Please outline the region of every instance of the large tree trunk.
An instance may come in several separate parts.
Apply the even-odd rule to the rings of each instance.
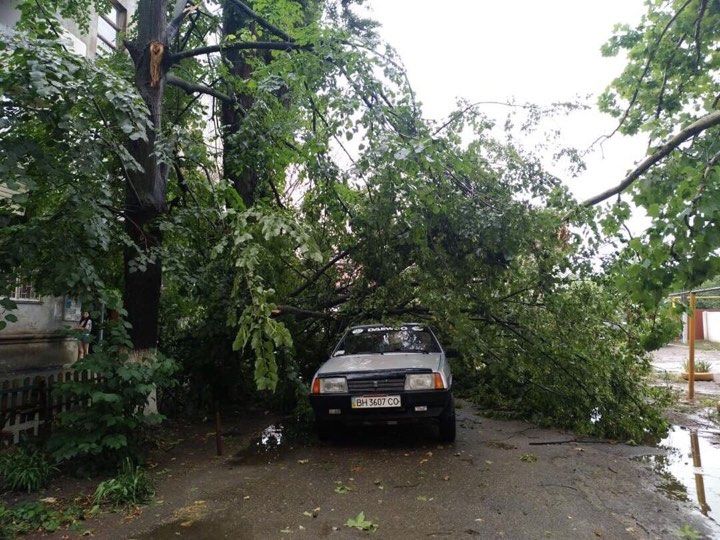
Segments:
[[[244,115],[243,111],[247,111],[253,106],[253,97],[245,94],[239,94],[236,99],[241,109],[234,103],[223,102],[221,106],[221,115],[223,127],[223,166],[224,176],[232,182],[234,187],[241,196],[247,207],[253,206],[255,200],[255,192],[258,182],[258,175],[256,169],[245,162],[242,158],[243,150],[237,139],[241,123]],[[240,10],[231,2],[225,2],[223,6],[223,35],[238,34],[252,21]],[[229,63],[231,74],[244,79],[249,79],[252,74],[252,69],[249,63],[245,61],[246,51],[236,50],[230,50],[223,53],[225,60]]]
[[[248,207],[253,206],[257,200],[272,194],[274,189],[269,182],[263,182],[265,171],[258,167],[257,160],[253,159],[254,154],[261,153],[259,148],[253,148],[253,144],[259,144],[256,140],[239,139],[241,126],[246,114],[253,107],[255,99],[250,95],[241,93],[236,95],[236,103],[225,101],[221,104],[223,151],[223,169],[225,178],[229,179]],[[254,51],[235,49],[223,51],[224,62],[230,66],[230,74],[245,80],[251,79],[253,72],[252,63],[248,59],[255,61],[259,60],[267,64],[273,62],[273,54],[271,50],[258,50]],[[261,35],[265,30],[251,17],[229,0],[223,4],[223,35],[238,35],[243,30],[252,30],[258,39],[272,39]],[[287,88],[280,88],[275,94],[288,107],[290,102],[284,97],[287,93]],[[252,2],[245,2],[252,7]]]
[[[165,40],[167,4],[165,0],[140,0],[137,11],[138,29],[138,38],[129,48],[135,64],[135,84],[149,110],[153,128],[148,132],[148,140],[128,141],[128,149],[132,156],[142,167],[141,171],[130,171],[126,187],[125,229],[137,247],[127,248],[124,255],[124,270],[125,284],[123,298],[128,320],[132,325],[130,336],[136,350],[151,349],[157,347],[159,308],[162,268],[158,251],[162,240],[156,219],[167,210],[166,191],[168,170],[166,164],[160,163],[154,154],[156,138],[161,129],[162,112],[167,46]]]

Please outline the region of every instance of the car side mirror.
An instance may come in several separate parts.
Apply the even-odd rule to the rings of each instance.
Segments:
[[[453,358],[459,358],[460,354],[458,350],[453,348],[449,348],[445,349],[445,354],[446,358],[450,359]]]

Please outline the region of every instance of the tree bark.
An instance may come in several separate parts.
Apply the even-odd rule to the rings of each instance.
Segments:
[[[126,248],[124,255],[124,306],[128,313],[127,318],[131,325],[130,336],[136,350],[151,349],[157,347],[160,292],[162,275],[162,268],[159,250],[162,240],[157,220],[167,209],[166,195],[168,168],[165,163],[160,163],[154,153],[157,137],[162,127],[162,105],[169,52],[165,41],[167,0],[140,0],[137,11],[138,37],[134,43],[128,44],[135,66],[135,84],[148,109],[153,128],[148,131],[147,140],[128,141],[127,147],[130,153],[143,169],[129,171],[126,188],[125,229],[136,246]]]
[[[225,177],[229,179],[242,198],[247,207],[251,207],[255,201],[255,193],[258,182],[258,175],[255,168],[247,165],[241,158],[243,152],[237,139],[244,116],[243,111],[249,111],[254,102],[251,95],[239,94],[235,103],[222,102],[221,107],[221,115],[223,127],[223,169]],[[238,33],[252,21],[246,12],[231,2],[225,2],[223,9],[223,36]],[[245,61],[245,53],[241,50],[225,50],[222,54],[231,67],[231,75],[245,79],[249,79],[252,74],[252,69],[249,63]]]

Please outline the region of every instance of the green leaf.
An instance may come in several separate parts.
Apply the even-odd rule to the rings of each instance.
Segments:
[[[364,512],[361,511],[358,515],[353,518],[349,518],[346,522],[346,527],[360,529],[358,530],[374,532],[378,527],[378,525],[370,520],[365,519]]]
[[[123,448],[127,446],[127,438],[122,434],[114,434],[105,436],[102,440],[102,444],[110,448],[115,449]]]

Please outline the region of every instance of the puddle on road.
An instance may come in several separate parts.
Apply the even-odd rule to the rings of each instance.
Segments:
[[[670,430],[668,436],[659,443],[659,447],[667,449],[666,455],[652,455],[638,456],[636,460],[649,464],[662,480],[657,486],[665,495],[672,499],[693,502],[701,513],[717,524],[717,520],[720,515],[720,445],[720,439],[715,435],[707,431],[686,429],[679,426],[673,426]]]
[[[284,438],[284,428],[282,424],[271,424],[262,431],[259,436],[252,439],[247,447],[237,452],[231,461],[232,465],[254,465],[271,463],[280,457],[281,451],[285,449]]]

